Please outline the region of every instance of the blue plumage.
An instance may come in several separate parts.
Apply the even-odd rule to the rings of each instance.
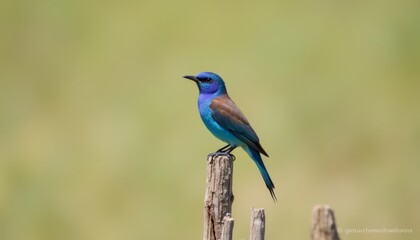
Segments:
[[[260,153],[268,157],[268,155],[261,145],[258,137],[246,118],[235,104],[230,98],[227,93],[224,81],[219,75],[209,72],[202,72],[195,76],[183,76],[186,78],[195,81],[199,89],[198,106],[200,115],[204,123],[211,133],[229,145],[217,151],[228,154],[237,147],[242,147],[255,162],[272,197],[275,201],[274,185],[263,163]]]

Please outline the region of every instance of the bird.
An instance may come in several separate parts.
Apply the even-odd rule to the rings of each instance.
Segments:
[[[224,81],[218,74],[211,72],[202,72],[196,75],[187,75],[182,77],[194,81],[197,85],[199,90],[198,103],[198,109],[202,120],[207,128],[213,135],[227,144],[227,145],[219,149],[215,153],[209,154],[213,156],[222,154],[234,157],[231,153],[235,148],[240,147],[245,151],[256,164],[265,183],[275,203],[277,199],[274,191],[275,187],[273,182],[263,162],[261,154],[269,158],[267,153],[260,144],[259,138],[247,119],[241,111],[228,95]]]

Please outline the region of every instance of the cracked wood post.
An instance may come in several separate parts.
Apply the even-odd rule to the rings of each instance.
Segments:
[[[208,156],[207,163],[207,169],[206,188],[204,206],[204,240],[219,240],[221,237],[224,217],[231,214],[232,203],[233,201],[232,187],[233,165],[233,159],[227,156],[221,155],[214,157]]]
[[[261,208],[257,209],[251,208],[251,216],[250,235],[250,240],[264,240],[265,234],[265,210]]]
[[[336,227],[335,218],[333,209],[328,205],[315,205],[312,211],[312,225],[311,240],[340,240]]]

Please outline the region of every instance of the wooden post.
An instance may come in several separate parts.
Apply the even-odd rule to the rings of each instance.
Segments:
[[[233,238],[233,233],[234,219],[230,217],[229,213],[228,215],[224,217],[222,231],[220,240],[232,240]]]
[[[316,205],[312,211],[312,227],[311,240],[339,240],[339,236],[337,231],[336,226],[333,209],[328,205]]]
[[[207,170],[206,187],[204,207],[204,240],[219,240],[221,237],[224,217],[231,213],[233,199],[232,188],[233,164],[233,159],[228,156],[221,155],[216,157],[208,156],[207,163]]]
[[[257,209],[251,208],[251,217],[250,236],[250,240],[264,240],[265,234],[265,210],[261,208],[262,209]]]

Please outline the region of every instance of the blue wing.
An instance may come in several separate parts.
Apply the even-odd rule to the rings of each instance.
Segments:
[[[229,97],[228,95],[223,95],[216,98],[211,103],[210,107],[213,111],[212,116],[213,118],[219,125],[228,130],[235,136],[245,143],[251,148],[263,154],[268,157],[268,155],[259,142],[259,139],[257,135],[250,125],[248,121],[239,109],[235,104]]]

